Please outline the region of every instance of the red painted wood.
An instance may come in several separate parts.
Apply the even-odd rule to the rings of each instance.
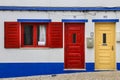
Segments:
[[[39,46],[36,44],[38,43],[37,38],[37,25],[35,23],[33,26],[33,46],[35,47]]]
[[[62,22],[53,22],[49,23],[49,47],[54,48],[62,48],[63,46],[63,33]]]
[[[85,51],[84,46],[84,23],[65,23],[65,52],[64,50],[65,54],[65,60],[64,58],[65,62],[65,69],[84,69],[85,67],[84,52],[85,54],[84,49]],[[73,34],[76,34],[76,43],[73,43]]]
[[[4,25],[5,23],[4,32],[5,32],[4,35],[4,40],[5,38],[4,43],[5,44],[4,47],[7,48],[19,48],[20,46],[20,39],[19,30],[20,26],[19,28],[19,23],[17,22],[5,22]]]

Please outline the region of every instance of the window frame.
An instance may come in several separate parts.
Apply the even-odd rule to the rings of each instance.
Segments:
[[[41,47],[48,47],[48,23],[32,23],[28,22],[30,23],[21,23],[21,47],[27,47],[25,48],[34,47],[32,48]],[[33,25],[33,45],[24,45],[24,25]],[[39,27],[39,25],[45,25],[46,27],[46,45],[38,45],[38,39],[37,32],[37,30],[38,32],[37,27]]]

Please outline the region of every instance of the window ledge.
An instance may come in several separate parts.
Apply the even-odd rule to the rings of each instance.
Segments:
[[[28,50],[26,49],[31,50],[35,50],[48,49],[52,49],[48,47],[22,47],[19,49],[23,49]]]

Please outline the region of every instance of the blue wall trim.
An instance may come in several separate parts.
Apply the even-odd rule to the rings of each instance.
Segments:
[[[37,7],[23,6],[0,6],[0,10],[4,10],[3,11],[7,10],[8,12],[8,10],[13,11],[120,11],[120,7]]]
[[[51,22],[51,19],[17,19],[18,22]]]
[[[119,19],[93,19],[92,22],[119,22]]]
[[[88,22],[88,20],[86,19],[62,19],[62,22]]]
[[[120,63],[117,63],[117,70],[120,70]]]
[[[81,70],[76,70],[78,71],[74,70],[70,71],[72,70],[64,70],[64,63],[0,63],[0,78],[16,77],[30,76],[39,75],[45,75],[60,74],[67,73],[71,73],[75,72],[73,73],[80,72],[93,72],[94,70],[94,63],[86,63],[86,69],[85,71]],[[120,70],[120,63],[117,63],[117,70]]]

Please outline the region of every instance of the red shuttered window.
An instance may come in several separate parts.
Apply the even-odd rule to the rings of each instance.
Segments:
[[[48,24],[46,23],[23,23],[21,27],[21,47],[48,47]]]
[[[53,22],[49,23],[49,47],[54,48],[62,48],[63,46],[63,31],[62,22]]]
[[[19,29],[20,31],[19,27],[20,29],[19,24],[18,22],[5,22],[4,33],[5,31],[4,36],[4,44],[5,42],[4,47],[7,48],[19,48],[20,46],[20,42]]]
[[[43,23],[21,23],[21,27],[18,22],[5,22],[5,48],[19,48],[20,46],[23,47],[28,47],[26,48],[32,47],[34,48],[39,47],[43,47],[58,48],[62,48],[63,46],[63,32],[62,23],[60,22]]]

